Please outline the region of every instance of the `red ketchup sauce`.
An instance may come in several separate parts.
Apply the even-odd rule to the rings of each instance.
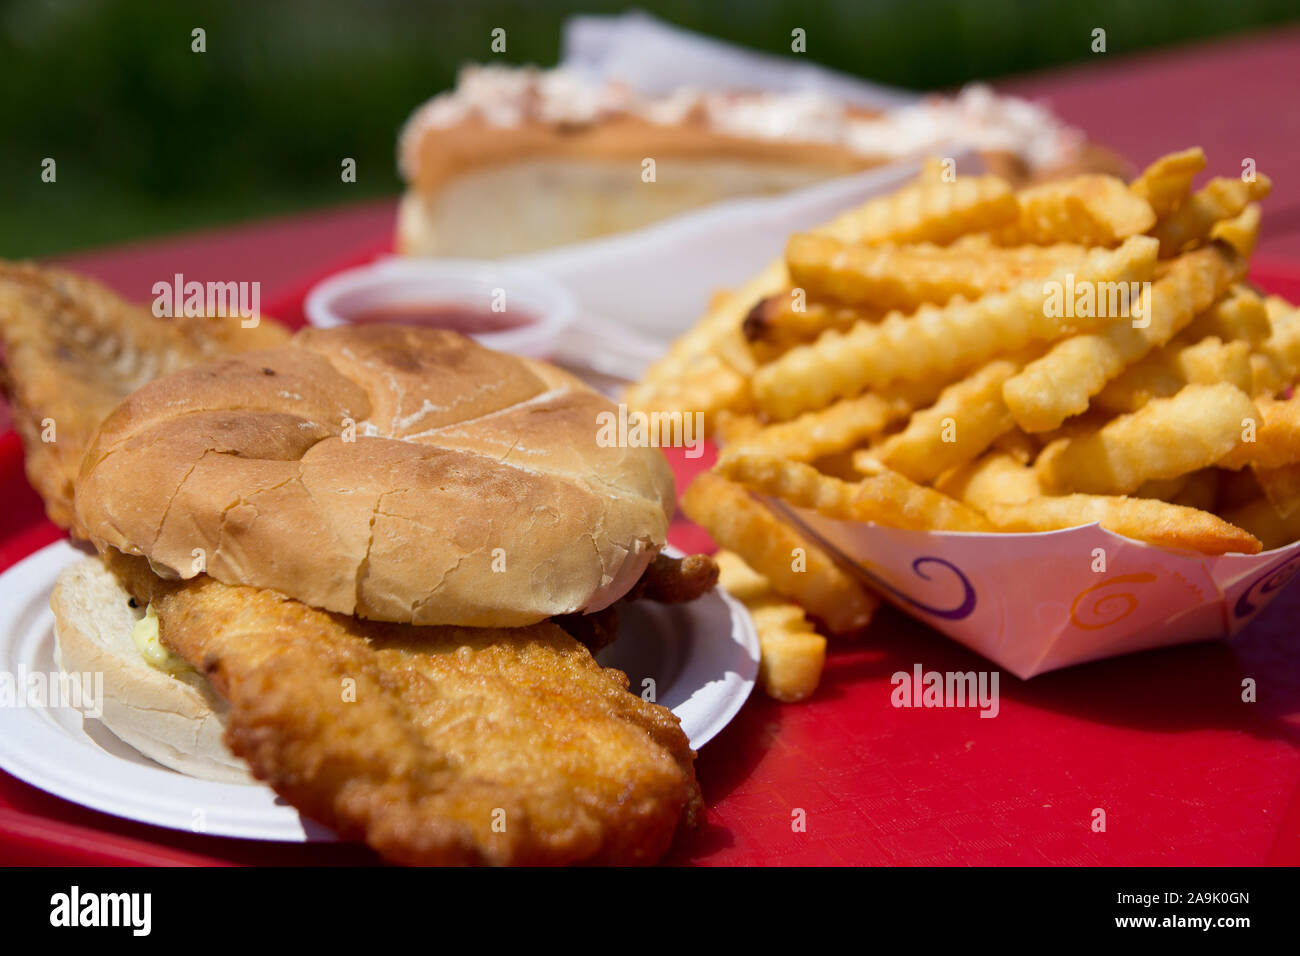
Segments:
[[[535,316],[515,309],[499,312],[460,303],[400,303],[361,309],[348,315],[349,321],[355,324],[395,324],[414,325],[455,331],[466,335],[503,332],[536,323]]]

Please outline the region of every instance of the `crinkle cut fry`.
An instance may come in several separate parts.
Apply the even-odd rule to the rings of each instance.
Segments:
[[[844,242],[823,234],[796,234],[787,242],[786,259],[793,285],[806,291],[809,297],[883,312],[891,309],[911,311],[926,303],[943,304],[958,296],[970,299],[1007,289],[1024,280],[1082,260],[1088,249],[1078,245],[1033,246],[976,253],[929,245],[913,246],[875,245]]]
[[[1255,348],[1264,344],[1272,333],[1268,310],[1264,301],[1255,291],[1247,286],[1239,284],[1232,287],[1207,309],[1198,314],[1182,333],[1192,341],[1214,336],[1226,342],[1241,340]]]
[[[805,344],[829,329],[845,332],[860,321],[879,321],[881,314],[826,303],[806,301],[806,289],[804,299],[795,299],[799,290],[791,289],[760,299],[746,316],[742,324],[742,332],[755,358],[760,362],[770,361],[796,345]]]
[[[1253,440],[1241,441],[1217,463],[1222,468],[1239,469],[1251,464],[1264,468],[1277,468],[1300,461],[1300,395],[1287,400],[1262,399],[1257,402],[1259,415]]]
[[[693,823],[703,810],[689,745],[672,712],[627,692],[627,676],[596,664],[586,649],[551,622],[518,629],[430,628],[369,622],[319,611],[267,590],[228,587],[203,576],[180,585],[153,576],[142,559],[104,555],[138,599],[155,605],[163,642],[203,673],[230,704],[226,742],[258,775],[303,812],[349,838],[362,839],[391,861],[412,864],[479,864],[650,863],[665,854],[682,819]]]
[[[1067,179],[1051,181],[1026,188],[1018,194],[1019,215],[1016,222],[994,233],[994,239],[1001,244],[1076,242],[1088,245],[1114,245],[1130,236],[1145,232],[1155,224],[1156,216],[1147,201],[1126,186],[1122,180],[1105,174],[1087,173]]]
[[[877,458],[881,463],[915,481],[924,482],[931,481],[945,471],[977,456],[996,440],[1016,426],[1002,396],[1002,384],[1020,368],[1023,362],[1015,358],[993,360],[967,378],[947,387],[934,405],[914,413],[904,429],[886,439],[877,446],[858,454]]]
[[[846,450],[864,439],[878,434],[894,421],[906,416],[910,405],[905,398],[895,396],[885,397],[871,393],[841,401],[824,409],[807,413],[791,421],[774,423],[761,428],[726,448],[724,455],[737,451],[773,453],[797,461],[809,461]]]
[[[1261,541],[1242,527],[1201,509],[1148,498],[1092,495],[1079,493],[1053,497],[1041,495],[1034,468],[1023,464],[1006,453],[993,452],[943,478],[939,485],[986,515],[999,532],[1041,532],[1072,528],[1095,522],[1113,533],[1167,548],[1196,550],[1205,554],[1258,553]]]
[[[924,177],[899,190],[873,199],[840,215],[814,232],[844,240],[867,243],[930,243],[945,244],[969,233],[995,228],[1014,219],[1018,208],[1010,186],[998,176],[960,176],[952,182],[935,181]]]
[[[1032,278],[1009,291],[972,302],[955,302],[943,307],[926,307],[908,317],[895,312],[876,325],[860,324],[844,335],[828,331],[811,345],[797,347],[754,373],[754,395],[760,408],[774,418],[784,420],[852,394],[900,380],[917,381],[934,376],[946,376],[1034,342],[1051,340],[1079,326],[1092,327],[1107,318],[1053,316],[1045,307],[1045,280]],[[1149,277],[1155,261],[1156,243],[1148,237],[1134,236],[1116,250],[1095,250],[1076,268],[1057,270],[1048,281],[1059,283],[1143,281]]]
[[[1095,407],[1119,414],[1137,411],[1154,398],[1171,397],[1187,384],[1209,384],[1227,382],[1248,393],[1254,392],[1249,343],[1244,341],[1224,341],[1215,335],[1197,340],[1184,333],[1126,368],[1119,376],[1111,380],[1093,400]]]
[[[719,551],[715,556],[720,572],[720,581],[730,594],[745,605],[753,618],[761,647],[760,682],[765,692],[776,699],[788,702],[804,700],[814,692],[819,682],[825,660],[826,638],[816,632],[800,606],[777,594],[766,579],[751,568],[735,552]]]
[[[1249,203],[1266,198],[1271,190],[1271,179],[1261,173],[1248,182],[1238,178],[1215,177],[1202,189],[1192,195],[1169,217],[1160,221],[1150,233],[1160,241],[1160,256],[1165,257],[1175,255],[1191,245],[1197,245],[1208,239],[1217,223],[1234,219],[1243,213]]]
[[[737,410],[747,397],[742,376],[751,372],[753,359],[745,348],[740,326],[755,303],[790,285],[785,263],[777,260],[739,290],[721,297],[705,318],[674,344],[668,355],[651,366],[641,382],[630,387],[624,397],[631,408],[702,411],[710,421],[720,409]],[[948,242],[969,233],[998,226],[1014,218],[1017,206],[1008,184],[994,176],[968,176],[951,183],[922,180],[846,212],[813,232],[851,242]]]
[[[1193,179],[1207,165],[1203,150],[1198,146],[1189,149],[1165,155],[1154,161],[1128,187],[1137,195],[1147,201],[1158,218],[1164,218],[1174,212],[1187,198]]]
[[[628,386],[623,399],[634,410],[701,411],[709,428],[716,413],[724,409],[735,409],[744,402],[748,387],[745,375],[752,370],[752,358],[748,354],[741,329],[744,318],[757,299],[773,294],[789,283],[784,262],[776,261],[737,290],[717,296],[704,317],[672,345],[668,353],[650,365],[641,381]]]
[[[776,517],[742,487],[711,471],[698,476],[683,494],[682,511],[707,530],[720,547],[737,553],[745,562],[769,580],[775,591],[794,599],[835,634],[847,634],[867,627],[880,601],[822,551]]]
[[[1088,409],[1090,399],[1133,363],[1177,334],[1245,272],[1245,262],[1224,244],[1190,252],[1174,262],[1166,275],[1151,285],[1141,297],[1143,326],[1121,319],[1097,329],[1065,339],[1004,384],[1004,397],[1018,424],[1029,432],[1049,431]]]
[[[1239,255],[1248,258],[1252,255],[1258,242],[1262,218],[1262,208],[1258,202],[1250,202],[1238,216],[1216,222],[1210,230],[1210,238],[1227,242]]]
[[[1259,497],[1226,512],[1225,517],[1257,538],[1262,544],[1263,550],[1272,550],[1300,539],[1300,509],[1293,510],[1287,515],[1282,515],[1267,497]]]
[[[1239,552],[1251,554],[1260,552],[1260,541],[1248,532],[1210,513],[1154,499],[1080,494],[1056,497],[1037,497],[1018,502],[991,505],[986,512],[1000,532],[1037,532],[1071,528],[1095,522],[1114,533],[1164,547],[1193,550],[1211,555]]]
[[[1019,503],[1041,496],[1041,490],[1034,469],[1011,453],[994,450],[945,474],[936,482],[935,487],[983,514],[987,514],[990,508],[998,505]]]
[[[1240,443],[1244,423],[1259,420],[1259,411],[1246,393],[1226,381],[1211,385],[1187,385],[1171,397],[1154,399],[1136,411],[1116,418],[1095,431],[1052,443],[1040,455],[1034,467],[1045,490],[1051,493],[1078,492],[1105,494],[1134,493],[1146,480],[1174,478],[1215,464]]]
[[[781,498],[798,507],[811,508],[831,517],[848,520],[873,521],[884,526],[930,530],[978,531],[988,529],[988,524],[976,513],[957,501],[931,488],[919,485],[881,466],[874,467],[874,473],[854,483],[821,474],[812,466],[762,454],[740,452],[720,460],[717,467],[722,474],[761,493]]]
[[[1271,296],[1264,300],[1271,331],[1251,359],[1254,374],[1256,394],[1271,394],[1283,391],[1294,383],[1300,372],[1300,309],[1277,296]]]
[[[1271,468],[1254,467],[1253,471],[1268,501],[1281,518],[1289,518],[1300,509],[1300,461]]]

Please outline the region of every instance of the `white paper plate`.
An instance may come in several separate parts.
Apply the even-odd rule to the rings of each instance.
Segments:
[[[333,832],[304,818],[266,786],[201,781],[160,766],[116,738],[99,722],[70,707],[50,706],[0,706],[0,768],[38,788],[84,806],[129,819],[180,830],[251,839],[296,842],[334,840]],[[640,693],[646,679],[654,679],[657,701],[674,710],[695,749],[703,746],[735,716],[754,686],[760,653],[752,622],[741,604],[719,592],[685,606],[632,605],[624,613],[619,639],[599,656],[600,663],[627,671],[633,691]],[[53,616],[47,603],[58,572],[86,555],[66,542],[56,542],[35,553],[0,575],[0,668],[25,687],[28,674],[55,674]]]

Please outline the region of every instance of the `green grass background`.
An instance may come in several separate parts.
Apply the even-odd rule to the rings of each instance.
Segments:
[[[498,25],[508,31],[507,62],[549,65],[557,60],[561,22],[573,12],[621,13],[626,3],[582,2],[265,0],[2,0],[0,18],[0,256],[35,256],[396,193],[401,188],[394,166],[395,134],[414,105],[451,83],[460,63],[489,59],[489,33]],[[769,52],[789,54],[790,30],[805,28],[810,59],[881,82],[926,90],[1088,59],[1091,29],[1105,27],[1110,56],[1300,19],[1296,0],[881,0],[647,0],[639,7],[676,24]],[[340,162],[346,155],[358,160],[358,183],[341,183]],[[57,183],[40,182],[41,161],[48,156],[57,161]],[[207,53],[191,53],[191,29],[207,30]]]

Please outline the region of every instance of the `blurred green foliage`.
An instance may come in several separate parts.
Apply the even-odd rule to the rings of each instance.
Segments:
[[[3,0],[0,4],[0,182],[0,256],[32,256],[393,193],[401,187],[393,164],[396,131],[415,105],[451,83],[460,63],[489,59],[490,30],[501,25],[508,32],[507,62],[551,64],[557,59],[562,21],[574,12],[618,13],[628,5],[592,0],[584,2],[280,0],[276,3],[217,0]],[[790,29],[806,29],[809,57],[834,68],[903,87],[933,89],[1088,58],[1091,29],[1106,27],[1109,55],[1264,26],[1300,17],[1295,0],[821,0],[648,0],[639,6],[670,22],[762,50],[789,55]],[[358,161],[358,183],[342,183],[339,165],[345,156]],[[48,156],[57,160],[57,184],[40,182],[41,161]],[[191,30],[206,29],[206,53],[191,52]]]

